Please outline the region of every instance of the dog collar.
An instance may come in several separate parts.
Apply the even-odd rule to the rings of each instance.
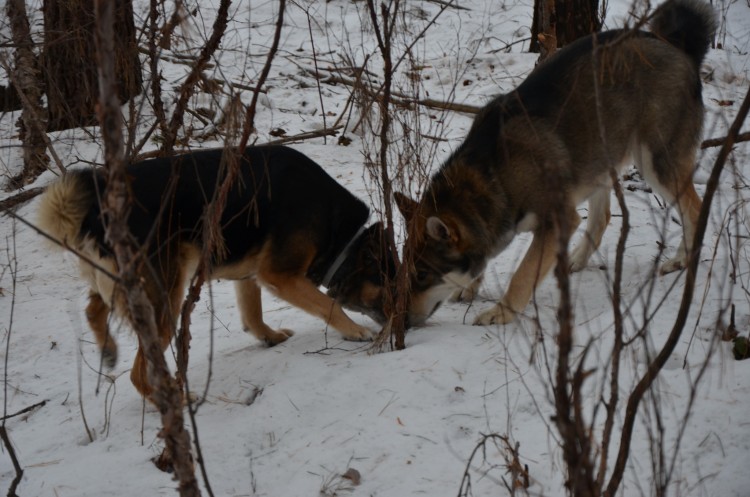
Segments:
[[[328,287],[334,276],[345,260],[351,247],[354,243],[362,234],[366,228],[364,224],[363,224],[339,254],[323,278],[321,285],[327,287]]]

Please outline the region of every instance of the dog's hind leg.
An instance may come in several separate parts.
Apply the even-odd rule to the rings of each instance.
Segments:
[[[343,335],[346,339],[359,341],[372,339],[373,335],[371,331],[351,320],[345,313],[340,304],[320,291],[310,280],[303,276],[295,274],[282,274],[261,270],[258,276],[260,281],[267,286],[277,295],[291,304],[313,315],[318,316]]]
[[[664,263],[660,270],[662,275],[685,268],[688,262],[688,256],[692,248],[694,241],[695,229],[702,202],[690,180],[682,185],[675,194],[677,207],[682,221],[683,229],[683,236],[675,256]]]
[[[586,230],[582,238],[570,255],[570,268],[571,272],[576,272],[585,268],[591,256],[598,248],[600,244],[604,233],[610,221],[611,216],[610,207],[610,187],[600,187],[588,199],[589,212],[587,221]]]
[[[130,376],[131,381],[140,394],[150,400],[153,393],[153,388],[148,379],[147,361],[143,351],[143,346],[139,339],[139,346],[133,364]],[[159,332],[162,352],[166,351],[171,340],[171,332],[166,338],[160,329]]]
[[[116,342],[109,332],[108,320],[110,313],[110,308],[105,302],[100,294],[92,290],[89,292],[89,302],[86,308],[86,316],[89,324],[94,334],[101,353],[102,361],[105,367],[111,369],[115,366],[118,354]]]
[[[258,339],[264,342],[269,346],[273,346],[283,342],[293,335],[293,331],[286,329],[275,330],[270,327],[263,321],[262,312],[261,290],[253,278],[251,278],[235,281],[236,294],[243,326],[245,330],[250,332]]]
[[[148,365],[140,338],[138,348],[133,364],[130,375],[131,381],[139,393],[150,400],[153,392],[153,388],[148,379]],[[168,315],[168,306],[159,307],[159,302],[156,303],[152,300],[159,339],[162,352],[166,351],[170,344],[173,332],[173,327],[171,323],[175,319]]]
[[[177,325],[184,295],[185,286],[186,268],[183,260],[178,256],[170,257],[174,252],[165,251],[161,259],[154,258],[150,262],[154,265],[143,271],[142,276],[143,287],[153,310],[156,328],[162,353],[168,348]],[[149,381],[148,374],[148,366],[143,349],[143,345],[139,338],[139,346],[130,375],[131,381],[140,394],[152,401],[153,387]]]
[[[661,274],[665,274],[685,268],[688,261],[688,255],[691,251],[697,222],[702,202],[694,187],[692,180],[695,157],[695,151],[683,152],[680,157],[674,157],[666,150],[660,153],[652,155],[649,151],[644,149],[640,155],[638,164],[648,183],[669,203],[676,206],[682,222],[683,234],[680,244],[674,257],[666,261],[660,269]]]

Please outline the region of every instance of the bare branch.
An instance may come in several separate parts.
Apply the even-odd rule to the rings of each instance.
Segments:
[[[603,495],[607,497],[614,497],[621,483],[630,451],[630,447],[637,411],[641,401],[666,363],[680,339],[692,302],[700,251],[707,226],[712,201],[719,185],[719,179],[727,159],[734,145],[750,109],[750,89],[746,95],[718,155],[711,172],[695,230],[695,235],[688,261],[683,295],[675,322],[666,342],[658,354],[649,364],[647,369],[628,399],[618,455],[611,478]]]
[[[45,191],[45,187],[36,187],[21,191],[21,192],[0,201],[0,213],[14,208],[19,205],[29,201]]]
[[[7,414],[0,418],[4,421],[11,418],[22,415],[42,407],[45,406],[48,400],[44,400],[34,404],[12,414]]]
[[[701,144],[701,149],[704,149],[712,147],[718,147],[723,145],[726,141],[728,137],[722,137],[720,138],[712,138],[704,140]],[[746,141],[750,141],[750,132],[742,132],[744,133],[739,133],[734,141],[734,143],[742,142]]]
[[[21,467],[12,443],[10,440],[7,430],[4,424],[0,426],[0,439],[2,440],[10,458],[16,473],[14,478],[12,481],[8,491],[8,497],[17,497],[16,490],[23,476],[24,471]]]
[[[0,436],[12,462],[16,474],[9,488],[7,496],[11,497],[17,497],[15,491],[23,476],[24,471],[21,467],[6,428],[6,421],[10,416],[7,415],[8,392],[8,369],[10,353],[10,345],[12,333],[14,313],[16,300],[17,266],[15,239],[15,228],[12,235],[13,247],[12,256],[9,246],[7,251],[8,257],[8,261],[12,282],[12,296],[8,328],[6,332],[5,355],[3,362],[3,418],[0,427]],[[9,244],[9,239],[5,242]]]
[[[166,155],[171,155],[177,138],[177,131],[183,124],[184,114],[186,111],[188,101],[194,92],[197,84],[202,79],[202,72],[215,52],[218,48],[227,26],[229,6],[231,2],[228,0],[221,0],[210,38],[202,49],[199,57],[195,63],[192,70],[181,87],[175,108],[171,120],[167,129],[163,149]]]
[[[182,396],[176,382],[169,372],[163,353],[154,310],[142,285],[138,269],[145,262],[129,231],[127,220],[131,203],[122,137],[122,121],[115,80],[113,27],[114,19],[114,3],[107,0],[96,0],[95,5],[96,21],[96,40],[100,99],[98,114],[104,145],[104,156],[107,169],[107,183],[102,210],[109,221],[105,228],[107,241],[113,248],[122,284],[120,289],[124,294],[132,324],[147,360],[148,382],[154,390],[152,399],[159,409],[164,429],[162,433],[179,483],[180,494],[184,496],[199,496],[200,492],[194,473],[191,454],[190,437],[184,426],[182,411]]]

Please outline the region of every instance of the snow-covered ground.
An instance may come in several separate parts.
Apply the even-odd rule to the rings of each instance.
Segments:
[[[507,326],[470,327],[474,316],[500,296],[529,239],[521,236],[492,265],[475,305],[447,304],[424,327],[408,332],[405,351],[370,354],[367,345],[343,341],[321,322],[265,293],[266,320],[271,326],[295,329],[296,336],[275,348],[266,348],[242,331],[231,282],[215,282],[203,296],[193,316],[190,379],[192,390],[206,397],[195,419],[209,482],[215,496],[356,496],[457,495],[473,449],[486,433],[507,436],[528,469],[531,495],[563,496],[564,469],[551,392],[558,294],[553,277],[541,285],[536,300],[539,325],[527,317]],[[72,257],[50,252],[38,234],[6,216],[0,216],[0,356],[7,364],[3,411],[9,415],[45,400],[45,405],[4,421],[25,474],[17,492],[24,496],[174,495],[177,484],[149,461],[161,451],[159,416],[151,406],[144,406],[128,378],[137,340],[124,325],[117,332],[121,358],[114,372],[99,375],[99,355],[82,313],[87,296]],[[716,341],[717,321],[728,322],[727,306],[735,304],[736,327],[746,336],[750,331],[749,186],[748,145],[737,145],[715,201],[700,263],[696,296],[683,337],[664,372],[642,404],[621,496],[652,495],[655,481],[669,474],[668,496],[750,496],[747,458],[750,452],[750,361],[735,362],[730,343]],[[256,118],[259,143],[271,140],[270,131],[282,127],[289,135],[330,126],[344,110],[351,88],[313,80],[313,45],[320,69],[359,63],[375,49],[364,2],[300,0],[289,5],[280,49]],[[517,85],[532,68],[536,57],[526,52],[532,0],[490,1],[466,0],[444,12],[413,47],[411,69],[419,74],[421,96],[476,105]],[[661,240],[675,251],[681,227],[637,179],[624,181],[632,226],[625,255],[622,293],[629,337],[648,323],[644,339],[633,340],[624,357],[620,405],[672,327],[684,284],[684,275],[651,276]],[[587,269],[573,276],[577,354],[591,341],[587,366],[593,370],[585,386],[588,417],[596,410],[592,440],[600,439],[604,410],[597,400],[607,390],[613,316],[610,297],[614,255],[620,224],[619,209],[613,197],[613,219],[600,250]],[[710,50],[705,66],[706,137],[723,137],[749,85],[750,5],[734,0],[723,15],[722,50]],[[278,3],[239,1],[210,75],[226,82],[254,84],[271,41]],[[322,164],[338,180],[362,198],[377,203],[362,158],[365,138],[347,129],[348,147],[320,138],[292,145]],[[507,450],[491,443],[471,461],[472,495],[505,495]],[[471,116],[426,109],[425,128],[442,134],[431,164],[437,166],[468,131]],[[77,130],[50,136],[65,164],[101,160],[100,139]],[[0,115],[0,172],[7,177],[19,171],[21,153],[14,124],[19,114]],[[216,10],[203,1],[179,32],[187,38],[173,47],[176,53],[206,37]],[[408,44],[441,8],[436,2],[404,1],[408,30],[400,44]],[[188,67],[164,57],[164,91],[173,90],[184,78]],[[703,151],[695,181],[701,195],[718,149]],[[629,3],[611,0],[606,25],[619,28],[628,17]],[[15,474],[6,450],[0,451],[0,491],[5,492]],[[206,93],[192,99],[194,108],[220,105]],[[19,216],[34,221],[35,200],[18,209]],[[148,2],[136,1],[137,25],[142,25]],[[340,475],[354,467],[362,477],[358,485]],[[50,171],[34,184],[42,187],[55,179]],[[368,69],[377,75],[383,73],[375,56]],[[653,474],[662,449],[665,471]],[[355,314],[357,320],[374,328],[375,324]],[[218,146],[216,140],[191,146]],[[140,134],[150,121],[143,116]]]

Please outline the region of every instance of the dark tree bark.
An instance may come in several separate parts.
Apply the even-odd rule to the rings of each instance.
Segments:
[[[34,52],[27,12],[24,0],[8,0],[6,8],[11,30],[13,41],[16,47],[11,77],[15,87],[24,92],[22,97],[16,92],[15,96],[22,104],[22,113],[18,122],[19,134],[23,147],[23,160],[24,164],[22,172],[11,179],[8,186],[8,190],[13,190],[34,181],[49,166],[49,158],[46,153],[46,142],[44,134],[46,129],[46,112],[42,104],[42,93],[38,59]]]
[[[601,30],[601,20],[599,14],[599,0],[535,0],[531,34],[530,52],[540,53],[545,57],[545,50],[551,52],[572,42],[579,38]],[[554,38],[553,42],[549,38]]]
[[[44,25],[45,35],[43,56],[48,98],[49,116],[48,130],[53,131],[97,124],[95,106],[98,99],[98,88],[94,36],[95,21],[93,0],[44,0]],[[114,61],[118,96],[121,104],[141,92],[142,76],[133,17],[132,0],[114,0],[116,21],[114,30],[115,50]]]
[[[19,110],[23,107],[17,92],[12,84],[5,86],[0,86],[0,112],[10,112]]]

